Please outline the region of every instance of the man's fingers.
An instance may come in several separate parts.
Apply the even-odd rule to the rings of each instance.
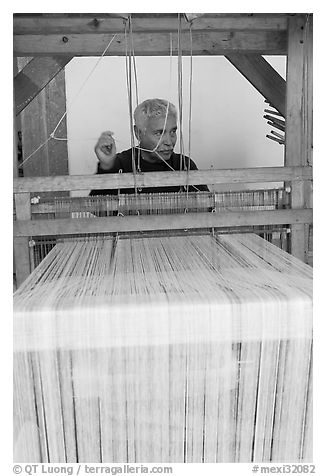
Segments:
[[[106,143],[111,144],[115,142],[113,137],[112,134],[106,133],[102,133],[102,134],[99,139],[99,142],[102,143]]]
[[[101,160],[105,161],[116,155],[116,147],[114,138],[112,137],[113,133],[112,131],[104,131],[99,138],[95,147],[95,152],[100,161]]]
[[[110,131],[106,131],[102,133],[100,137],[103,138],[101,137],[106,137],[114,139],[113,138],[114,132]]]
[[[102,150],[105,151],[106,147],[108,149],[112,149],[115,144],[115,142],[112,136],[106,135],[102,135],[99,139],[96,147],[98,147]]]
[[[111,153],[112,151],[113,145],[112,143],[110,144],[104,144],[100,147],[102,151],[106,153]]]

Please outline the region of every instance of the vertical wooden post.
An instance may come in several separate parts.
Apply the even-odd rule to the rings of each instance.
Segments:
[[[18,164],[17,135],[16,124],[15,103],[15,95],[13,91],[13,176],[14,178],[18,177]],[[13,251],[13,276],[17,275],[16,268],[15,253]],[[15,65],[17,66],[16,60],[14,58],[14,74],[15,72]],[[16,279],[16,283],[15,283],[17,286],[17,276]]]
[[[18,177],[18,159],[17,140],[17,135],[16,120],[15,113],[14,111],[13,118],[13,176],[14,178]]]
[[[14,256],[16,268],[16,283],[19,288],[20,284],[27,278],[30,273],[31,269],[29,249],[29,237],[14,237]],[[31,212],[30,193],[19,193],[15,195],[16,220],[27,220],[31,219]]]
[[[49,136],[64,113],[66,105],[64,71],[61,71],[33,100],[15,120],[21,124],[24,160],[38,148]],[[68,158],[66,141],[49,141],[24,164],[24,176],[36,176],[63,175],[68,173]],[[16,285],[20,285],[30,273],[32,264],[30,258],[29,237],[16,237],[14,241],[14,266],[16,270]],[[15,194],[16,220],[26,220],[31,219],[30,193]],[[66,122],[64,118],[56,133],[60,137],[66,137]],[[19,58],[16,64],[16,70],[21,69],[32,58]],[[14,167],[14,175],[18,176],[18,172]],[[17,162],[17,155],[14,150],[15,158],[15,165]],[[44,193],[43,195],[53,195],[53,193]],[[61,195],[67,195],[67,192],[62,192]]]
[[[15,108],[16,110],[15,103],[15,92],[13,87],[13,178],[18,177],[18,159],[17,138],[17,132],[16,117]],[[13,72],[15,76],[17,69],[17,60],[18,59],[14,58],[13,65]]]
[[[311,16],[303,14],[289,15],[288,34],[287,80],[286,105],[286,129],[285,152],[285,166],[306,166],[310,164],[311,153],[312,131],[311,121],[312,117],[312,89],[311,74],[312,62],[310,46],[312,41]],[[307,263],[308,245],[307,225],[291,225],[291,253]],[[304,208],[309,200],[307,196],[308,190],[303,181],[292,185],[292,208]]]
[[[67,141],[57,141],[53,139],[47,140],[66,110],[65,81],[64,71],[60,71],[20,114],[22,126],[23,158],[25,160],[32,154],[33,154],[24,164],[24,177],[68,175],[68,162]],[[60,124],[55,136],[65,138],[67,137],[66,124],[66,118],[65,117]],[[39,193],[35,190],[38,195],[49,197],[54,195],[53,193]],[[67,195],[67,192],[55,193],[55,195]],[[45,144],[40,148],[38,147],[42,144]]]

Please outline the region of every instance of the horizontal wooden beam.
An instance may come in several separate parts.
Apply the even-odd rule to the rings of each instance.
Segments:
[[[269,62],[259,55],[233,54],[229,54],[225,56],[238,70],[268,101],[276,109],[285,117],[286,112],[286,82],[278,72],[271,66]]]
[[[287,32],[283,31],[218,31],[214,32],[206,31],[194,31],[192,35],[192,55],[220,55],[239,52],[264,54],[269,55],[277,54],[279,55],[286,54],[287,46]],[[74,56],[97,56],[102,54],[112,38],[111,34],[98,33],[88,34],[72,33],[74,34],[15,35],[13,42],[15,56],[55,56],[59,55]],[[136,55],[146,56],[155,55],[170,55],[170,34],[161,32],[151,33],[133,32],[133,44]],[[117,34],[106,55],[117,56],[126,56],[125,34]],[[183,55],[190,55],[190,41],[189,30],[181,34],[181,46]],[[178,54],[178,36],[176,32],[171,33],[173,54]]]
[[[59,57],[41,57],[33,58],[17,75],[14,79],[15,102],[16,114],[17,115],[37,96],[39,92],[43,90],[46,86],[67,64],[72,58],[72,56],[61,56]]]
[[[163,172],[147,172],[134,175],[130,173],[71,176],[35,177],[17,178],[14,179],[13,189],[14,193],[27,192],[41,192],[64,191],[99,189],[120,189],[134,187],[136,182],[137,187],[142,188],[160,186],[216,184],[252,183],[269,182],[312,180],[312,167],[258,167],[256,168],[230,169],[208,170],[193,170],[188,173],[183,171]]]
[[[57,34],[68,35],[78,33],[124,33],[126,20],[129,14],[108,14],[99,13],[95,14],[61,14],[33,15],[15,14],[13,20],[14,35],[40,35]],[[212,31],[287,31],[287,14],[205,14],[196,18],[191,25],[193,31],[207,30]],[[169,32],[178,31],[179,23],[177,14],[167,15],[162,14],[154,16],[150,14],[131,14],[133,32]],[[189,29],[189,24],[184,15],[181,15],[181,29]]]
[[[162,230],[176,230],[202,228],[243,226],[308,223],[312,223],[312,209],[298,209],[294,210],[280,210],[228,212],[217,212],[191,213],[167,215],[153,215],[113,217],[93,218],[41,220],[26,220],[14,222],[14,236],[20,237],[25,236],[37,236],[58,235],[83,234],[139,231]]]

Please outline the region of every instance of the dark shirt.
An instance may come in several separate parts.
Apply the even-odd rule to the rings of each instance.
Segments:
[[[173,152],[170,157],[166,162],[162,161],[153,163],[145,161],[140,156],[140,161],[139,163],[141,172],[176,171],[180,170],[181,155]],[[97,174],[101,174],[125,172],[133,172],[132,161],[132,149],[129,149],[118,154],[117,154],[113,168],[106,170],[101,169],[100,162],[98,165]],[[148,187],[137,190],[140,193],[178,192],[180,192],[180,186],[166,186],[164,187]],[[98,190],[92,190],[89,195],[113,195],[118,193],[118,190],[114,189],[100,189]],[[192,160],[185,156],[185,161],[186,167],[181,167],[181,170],[185,170],[189,163],[190,170],[197,170],[196,164]],[[194,186],[189,186],[188,190],[192,192],[197,190],[204,191],[209,191],[206,185],[198,185]],[[135,193],[135,188],[126,188],[120,190],[120,193],[125,194],[131,194]],[[138,164],[138,159],[139,149],[135,148],[135,157],[136,167]]]

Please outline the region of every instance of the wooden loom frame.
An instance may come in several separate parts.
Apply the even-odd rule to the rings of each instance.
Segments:
[[[269,167],[246,169],[191,171],[188,184],[283,182],[291,184],[291,210],[254,211],[190,214],[171,216],[147,216],[109,217],[94,219],[32,220],[31,192],[62,191],[133,187],[135,183],[132,174],[109,174],[104,176],[65,176],[14,178],[14,195],[16,214],[14,225],[14,247],[17,285],[21,284],[30,272],[29,236],[121,231],[277,224],[291,224],[291,253],[306,262],[308,253],[308,226],[312,221],[311,161],[312,149],[312,14],[206,14],[194,20],[192,24],[194,55],[224,55],[265,97],[286,118],[285,167]],[[110,55],[125,55],[123,14],[28,14],[14,15],[14,56],[33,56],[32,66],[27,65],[15,78],[15,113],[19,114],[24,108],[69,61],[75,55],[101,55],[111,34],[118,33],[110,49]],[[169,32],[173,34],[173,42],[176,46],[178,26],[177,14],[136,14],[132,16],[135,55],[168,55],[170,46]],[[187,176],[181,172],[155,172],[137,175],[137,185],[141,187],[157,185],[182,185],[187,183]],[[264,54],[287,54],[287,82],[283,80],[262,56]],[[183,17],[182,55],[189,55],[189,25]],[[308,62],[304,60],[308,50]]]

